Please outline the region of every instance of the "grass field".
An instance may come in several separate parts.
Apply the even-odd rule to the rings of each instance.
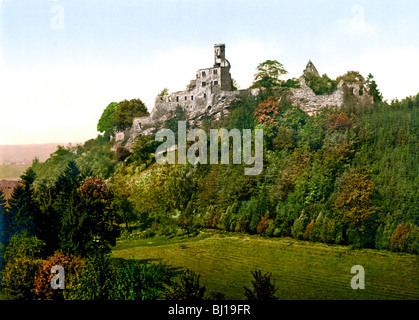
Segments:
[[[11,179],[17,179],[32,165],[30,164],[12,164],[10,165],[0,165],[0,179],[6,179],[4,180]]]
[[[145,259],[161,262],[178,269],[192,269],[201,275],[201,285],[206,285],[207,293],[214,292],[224,293],[225,299],[244,299],[243,286],[251,287],[251,271],[259,269],[265,272],[272,272],[272,276],[279,289],[276,294],[279,299],[314,299],[318,300],[327,299],[364,299],[368,300],[385,299],[419,299],[419,256],[366,249],[356,250],[343,246],[334,246],[295,240],[290,238],[267,238],[238,234],[205,231],[193,238],[154,238],[135,240],[119,240],[113,250],[113,256],[126,258]],[[350,283],[353,276],[350,272],[353,265],[362,265],[365,271],[365,290],[352,290]]]

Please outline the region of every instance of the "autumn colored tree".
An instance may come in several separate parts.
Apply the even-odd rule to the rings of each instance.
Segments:
[[[336,130],[338,130],[336,131],[349,129],[354,121],[354,119],[347,116],[346,114],[342,113],[338,113],[336,114],[330,114],[327,119],[327,126],[330,131]]]
[[[399,224],[390,239],[390,243],[389,247],[391,251],[401,251],[404,238],[407,236],[412,229],[412,226],[411,226],[407,224]]]
[[[281,100],[274,96],[270,96],[265,100],[260,103],[259,104],[256,109],[254,114],[255,118],[258,123],[266,125],[270,125],[274,123],[280,112],[280,106]]]
[[[68,279],[72,276],[78,274],[80,267],[81,269],[82,261],[80,258],[70,255],[66,255],[60,252],[56,252],[55,254],[49,257],[43,261],[42,266],[40,266],[35,275],[34,284],[34,291],[36,299],[47,300],[63,300],[63,290],[53,290],[51,286],[51,281],[54,276],[51,272],[51,268],[56,265],[59,265],[63,267],[65,271],[65,278]]]
[[[256,231],[259,235],[264,235],[268,226],[270,221],[268,216],[263,216],[257,226]]]

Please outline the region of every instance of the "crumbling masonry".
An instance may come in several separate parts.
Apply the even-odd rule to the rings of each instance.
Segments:
[[[117,144],[131,149],[135,138],[141,135],[148,135],[163,127],[166,120],[178,110],[182,110],[191,125],[198,124],[206,114],[217,119],[223,114],[228,115],[231,102],[237,98],[257,94],[260,89],[233,90],[229,62],[225,57],[225,44],[215,44],[214,49],[214,65],[209,68],[201,69],[197,71],[195,80],[192,80],[185,91],[174,92],[164,96],[156,96],[155,105],[148,117],[134,118],[132,127],[122,132],[116,132],[115,137]],[[335,91],[329,95],[316,95],[307,85],[303,76],[309,73],[319,74],[310,60],[299,80],[300,88],[291,88],[289,97],[292,105],[300,107],[311,116],[326,106],[340,107],[347,103],[365,106],[373,104],[373,98],[364,90],[364,84],[360,82],[352,83],[341,81]]]

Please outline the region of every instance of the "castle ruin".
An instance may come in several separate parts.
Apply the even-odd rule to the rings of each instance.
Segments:
[[[130,149],[134,146],[134,139],[141,135],[148,135],[163,127],[164,123],[180,109],[186,116],[186,120],[192,125],[199,124],[204,116],[209,115],[217,120],[223,114],[228,116],[230,104],[239,97],[256,96],[260,89],[233,90],[232,79],[230,72],[231,65],[225,57],[225,44],[214,44],[214,63],[212,67],[197,70],[195,79],[190,82],[185,91],[180,91],[161,96],[156,96],[155,105],[148,117],[134,118],[132,127],[122,132],[115,132],[116,143]],[[305,83],[305,75],[311,73],[320,76],[313,63],[309,61],[302,75],[299,79],[299,87],[290,89],[289,99],[293,106],[298,106],[311,116],[321,109],[327,107],[341,107],[346,103],[351,103],[357,105],[373,105],[373,98],[365,91],[363,82],[350,82],[340,81],[335,91],[328,95],[316,95],[310,87]]]

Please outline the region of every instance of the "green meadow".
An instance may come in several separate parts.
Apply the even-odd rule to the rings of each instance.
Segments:
[[[419,257],[415,255],[367,249],[354,250],[347,246],[329,245],[296,240],[291,238],[270,238],[234,233],[224,233],[207,230],[194,237],[174,237],[170,239],[161,237],[147,238],[135,240],[119,240],[113,250],[113,257],[131,258],[163,263],[179,271],[190,269],[201,275],[201,285],[205,285],[207,294],[214,293],[222,293],[225,299],[244,300],[244,286],[251,287],[251,271],[260,270],[272,273],[272,277],[278,288],[276,295],[279,299],[305,300],[358,299],[368,300],[393,299],[419,299]],[[355,274],[350,274],[353,265],[362,265],[365,271],[365,290],[353,290],[350,283]]]
[[[31,164],[10,164],[8,165],[0,165],[0,179],[18,179],[30,166],[31,168]]]

